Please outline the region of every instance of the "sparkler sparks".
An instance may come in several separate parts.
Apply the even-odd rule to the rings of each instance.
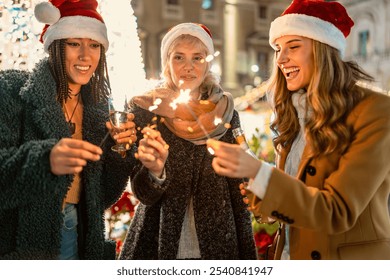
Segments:
[[[154,100],[153,105],[148,108],[148,109],[151,113],[154,109],[155,111],[161,103],[163,101],[159,98],[158,98]],[[154,120],[156,120],[155,118]]]
[[[189,104],[192,98],[191,93],[192,93],[190,88],[186,89],[184,85],[185,81],[180,79],[177,85],[179,89],[179,94],[176,99],[172,100],[169,105],[173,110],[177,109],[179,104],[183,104],[187,108],[188,112],[192,115],[193,120],[194,120],[202,131],[204,135],[207,139],[211,138],[205,127],[202,123]],[[209,63],[217,57],[221,52],[217,51],[213,54],[209,54],[206,58],[202,59],[202,63]],[[147,109],[151,112],[157,110],[162,101],[159,97],[152,103],[154,104]],[[222,125],[223,121],[220,117],[216,117],[212,123],[216,126]],[[210,101],[208,100],[199,100],[200,105],[208,105]],[[188,132],[192,133],[194,132],[194,128],[190,126],[186,128]],[[224,123],[224,127],[228,129],[232,126],[228,123]],[[208,148],[209,153],[213,155],[214,153],[213,148]],[[157,123],[157,117],[154,117],[152,122]],[[153,128],[157,129],[157,125],[155,124]],[[164,121],[161,117],[160,123]]]
[[[190,95],[191,91],[190,89],[180,89],[180,93],[178,97],[170,103],[170,105],[174,110],[177,108],[177,104],[184,104],[194,119],[202,130],[207,139],[211,139],[207,131],[203,125],[199,120],[199,119],[188,104],[188,103],[191,99]],[[191,127],[187,127],[188,131],[192,133],[193,132],[193,128]],[[184,82],[180,79],[179,84],[181,84]]]

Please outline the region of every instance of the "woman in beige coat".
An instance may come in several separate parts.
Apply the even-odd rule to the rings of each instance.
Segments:
[[[390,189],[390,113],[390,98],[382,94],[373,92],[362,85],[361,81],[371,81],[371,77],[366,74],[354,63],[342,61],[346,39],[353,24],[344,7],[339,2],[309,1],[294,1],[270,26],[270,44],[275,50],[275,67],[269,82],[270,98],[275,114],[271,127],[275,133],[274,143],[277,153],[277,168],[252,158],[237,146],[209,139],[208,144],[216,153],[212,165],[218,174],[233,177],[250,177],[246,192],[249,198],[252,211],[265,222],[280,221],[283,225],[275,242],[275,259],[390,259],[390,221],[387,205]]]

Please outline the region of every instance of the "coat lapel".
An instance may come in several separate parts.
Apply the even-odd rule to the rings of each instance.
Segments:
[[[40,62],[32,73],[28,82],[21,92],[22,98],[26,103],[26,110],[27,122],[32,122],[36,135],[41,135],[40,138],[55,138],[59,139],[63,137],[69,137],[71,136],[60,104],[56,101],[57,91],[55,82],[49,70],[49,66],[47,60],[45,59]]]
[[[302,154],[302,157],[299,166],[297,176],[297,178],[302,178],[306,169],[306,167],[310,160],[311,159],[309,155],[310,154],[310,150],[309,145],[306,145]]]

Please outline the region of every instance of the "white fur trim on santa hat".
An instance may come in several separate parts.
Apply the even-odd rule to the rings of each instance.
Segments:
[[[269,35],[269,42],[272,47],[275,48],[275,40],[286,35],[294,35],[301,36],[313,39],[329,45],[339,50],[342,58],[344,55],[346,44],[346,39],[341,31],[334,25],[317,17],[310,16],[302,14],[286,14],[275,19],[271,24]]]
[[[175,26],[167,32],[162,41],[161,46],[161,57],[162,67],[164,68],[166,64],[168,56],[168,52],[169,48],[175,39],[184,34],[188,34],[197,38],[205,45],[209,54],[214,54],[214,47],[213,42],[211,37],[202,27],[197,24],[193,23],[182,23]]]
[[[57,22],[53,25],[49,26],[43,37],[44,45],[44,50],[47,52],[50,45],[53,41],[58,39],[75,38],[88,38],[96,41],[102,44],[107,52],[109,44],[106,25],[97,19],[91,17],[81,16],[68,16],[62,18]]]

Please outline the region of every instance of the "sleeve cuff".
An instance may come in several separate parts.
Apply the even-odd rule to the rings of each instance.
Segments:
[[[160,178],[156,176],[150,172],[149,171],[149,176],[154,182],[155,183],[161,186],[165,181],[166,179],[165,167],[163,170],[163,172],[161,178]]]
[[[250,179],[248,186],[248,190],[249,190],[261,199],[263,199],[265,195],[273,169],[273,166],[266,162],[262,161],[262,164],[255,178],[254,179]]]

